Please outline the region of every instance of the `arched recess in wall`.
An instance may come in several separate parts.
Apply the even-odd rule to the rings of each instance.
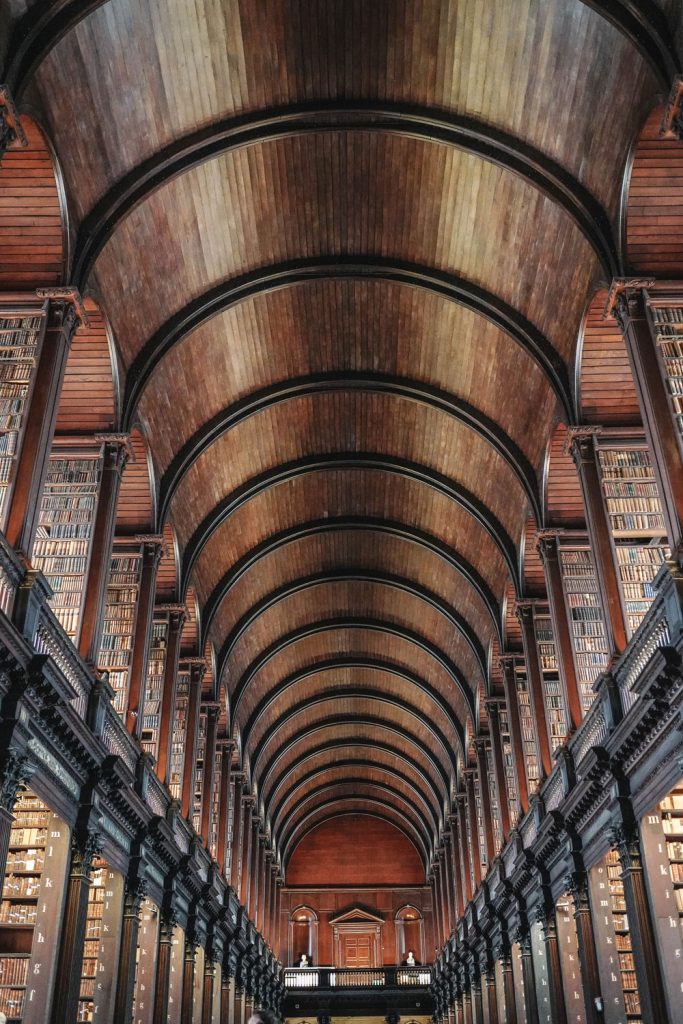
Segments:
[[[301,956],[305,954],[310,964],[317,964],[318,938],[318,918],[315,912],[310,907],[300,906],[291,912],[289,926],[289,963],[298,967]]]
[[[425,955],[426,949],[425,945],[424,922],[421,912],[415,907],[411,905],[406,905],[397,912],[395,919],[396,947],[396,961],[397,965],[405,964],[411,951],[417,964],[425,963]]]

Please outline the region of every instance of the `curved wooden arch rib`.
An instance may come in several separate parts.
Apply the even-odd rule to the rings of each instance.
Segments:
[[[337,392],[358,392],[387,395],[416,402],[444,413],[471,429],[488,443],[514,472],[529,501],[537,521],[542,522],[542,506],[537,476],[532,465],[520,448],[497,422],[469,403],[442,389],[411,379],[376,373],[357,372],[338,374],[321,374],[283,381],[251,394],[223,410],[200,428],[183,446],[166,469],[160,484],[160,518],[164,521],[174,494],[188,470],[214,442],[247,419],[279,404],[293,399]]]
[[[486,289],[453,274],[420,264],[379,257],[338,255],[292,260],[270,265],[220,283],[192,301],[171,316],[144,345],[129,368],[123,406],[124,427],[134,415],[139,399],[158,363],[170,349],[188,334],[215,316],[251,297],[311,280],[362,279],[377,279],[424,289],[479,314],[505,332],[538,364],[560,402],[565,416],[571,425],[576,421],[569,375],[565,363],[546,336],[517,310]]]
[[[275,467],[250,479],[227,495],[201,522],[188,541],[184,553],[181,578],[181,594],[185,594],[196,563],[204,547],[215,531],[236,511],[253,498],[275,486],[285,483],[305,474],[327,470],[370,469],[399,476],[428,486],[459,505],[474,518],[490,537],[500,552],[508,568],[517,596],[521,598],[521,584],[515,544],[503,526],[483,502],[450,478],[419,463],[397,457],[367,452],[342,452],[307,456]]]
[[[322,754],[331,754],[336,750],[347,751],[350,746],[374,751],[378,750],[400,759],[415,775],[429,791],[438,810],[438,818],[441,825],[443,814],[443,801],[432,778],[424,772],[418,761],[406,754],[404,750],[378,740],[368,740],[359,738],[333,741],[323,744],[297,757],[297,766],[312,760]],[[270,786],[261,785],[261,794],[267,817],[277,812],[278,805],[270,812],[270,803],[291,772],[291,766],[286,764]],[[366,761],[369,766],[381,765],[381,762]],[[321,766],[321,770],[329,769],[329,764]],[[314,769],[309,775],[313,775],[318,769]]]
[[[619,273],[620,263],[609,217],[603,207],[583,185],[560,164],[530,144],[498,128],[469,116],[449,114],[436,109],[405,104],[356,100],[352,103],[333,101],[291,105],[223,119],[175,140],[129,171],[97,203],[81,222],[76,242],[72,277],[79,288],[84,289],[100,252],[128,215],[140,204],[173,179],[202,164],[246,146],[254,146],[275,140],[313,134],[358,131],[401,135],[455,148],[497,165],[521,178],[564,210],[591,245],[608,280]]]
[[[376,571],[344,568],[333,571],[322,572],[293,580],[270,592],[248,610],[235,625],[223,644],[219,657],[219,664],[226,663],[233,647],[260,615],[288,597],[314,587],[328,583],[344,582],[353,583],[358,582],[379,584],[409,593],[429,604],[446,618],[457,632],[463,636],[478,662],[485,682],[487,677],[487,658],[482,644],[469,623],[457,611],[434,592],[406,578]],[[208,633],[210,622],[205,626]]]
[[[403,817],[404,822],[412,828],[420,837],[425,848],[431,851],[434,845],[434,833],[427,818],[402,794],[390,785],[384,786],[377,783],[362,783],[370,791],[356,795],[351,792],[347,793],[343,791],[344,782],[322,786],[308,794],[302,800],[300,806],[293,811],[291,817],[284,821],[274,836],[275,842],[285,851],[287,847],[289,834],[296,831],[297,822],[306,817],[309,812],[346,798],[376,802],[379,806],[387,809],[391,808]],[[320,799],[331,793],[331,801]]]
[[[335,630],[353,628],[382,633],[399,638],[419,648],[436,661],[451,678],[462,697],[475,725],[478,723],[475,697],[460,677],[457,667],[436,645],[426,638],[414,631],[390,622],[362,617],[346,616],[308,624],[280,637],[257,655],[240,677],[236,686],[230,695],[233,719],[237,720],[238,707],[244,694],[254,678],[271,659],[300,640]],[[463,726],[460,737],[463,749],[466,749]],[[223,676],[224,664],[219,669],[219,679]]]
[[[441,694],[421,677],[390,662],[372,658],[357,658],[341,656],[317,663],[294,673],[282,680],[258,702],[241,731],[244,747],[247,748],[256,722],[265,709],[288,690],[304,680],[344,667],[364,668],[373,671],[381,671],[407,682],[429,698],[450,722],[454,730],[461,738],[464,754],[464,723],[460,723],[450,706]],[[351,686],[332,691],[326,689],[319,694],[293,705],[288,705],[287,714],[280,717],[272,728],[275,729],[286,721],[290,713],[299,712],[329,699],[328,694],[336,698],[356,697],[383,700],[398,707],[406,707],[420,717],[421,713],[410,705],[400,703],[392,700],[386,691],[367,686]],[[255,763],[266,733],[252,753],[252,758]],[[429,723],[430,719],[426,717],[425,722]]]
[[[671,40],[673,35],[662,12],[652,0],[580,0],[614,26],[633,46],[645,60],[657,78],[660,86],[668,93],[674,78],[680,70],[680,63]]]
[[[355,813],[363,814],[386,821],[398,829],[417,848],[417,852],[422,855],[422,860],[425,872],[430,861],[430,846],[425,846],[419,834],[412,834],[399,822],[405,820],[399,816],[399,821],[391,817],[373,810],[369,811],[350,810],[330,814],[314,823],[295,841],[295,836],[300,829],[305,829],[307,822],[317,813],[327,807],[347,804],[356,798],[357,802],[366,803],[373,807],[382,805],[366,797],[355,798],[349,796],[323,803],[310,812],[298,823],[287,841],[287,848],[282,848],[281,857],[285,873],[290,855],[289,846],[294,843],[292,854],[298,844],[312,828],[341,816]],[[396,808],[391,808],[398,814]],[[419,848],[415,841],[419,841]]]
[[[369,725],[397,737],[402,741],[410,744],[414,749],[419,750],[426,762],[432,766],[435,780],[440,781],[445,799],[449,796],[451,782],[441,763],[435,759],[433,752],[411,733],[398,729],[396,725],[384,719],[366,715],[341,716],[337,715],[322,719],[310,725],[305,726],[289,739],[287,747],[281,749],[269,762],[267,767],[258,781],[260,793],[265,793],[268,788],[268,780],[277,767],[288,754],[294,756],[296,744],[325,730],[346,725],[359,726]],[[346,738],[343,744],[367,742],[369,746],[386,747],[381,738],[373,736],[372,742]],[[338,740],[335,736],[330,743],[314,748],[318,753],[322,747],[330,749],[338,744]]]
[[[366,769],[388,775],[401,783],[421,801],[430,812],[433,820],[434,834],[438,834],[441,824],[441,808],[435,791],[430,790],[435,802],[426,799],[423,788],[417,787],[415,779],[404,773],[381,763],[359,758],[349,758],[341,761],[336,760],[331,764],[323,765],[309,772],[290,788],[267,815],[273,829],[277,830],[280,815],[287,801],[293,798],[301,787],[320,776],[339,771]],[[424,775],[420,772],[420,784],[424,787],[427,781]],[[354,776],[359,782],[364,777]]]
[[[237,561],[210,594],[204,606],[204,620],[207,630],[218,606],[227,596],[232,587],[265,557],[290,543],[294,543],[306,538],[338,531],[361,530],[372,531],[402,539],[420,546],[438,556],[463,577],[479,596],[489,612],[496,636],[502,647],[502,635],[501,630],[502,614],[501,607],[487,584],[475,569],[458,552],[431,535],[413,526],[397,522],[353,516],[310,521],[275,533],[254,547]]]

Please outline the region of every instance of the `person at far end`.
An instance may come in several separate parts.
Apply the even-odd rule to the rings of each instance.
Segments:
[[[272,1012],[266,1009],[258,1009],[249,1018],[247,1024],[280,1024],[279,1018]]]

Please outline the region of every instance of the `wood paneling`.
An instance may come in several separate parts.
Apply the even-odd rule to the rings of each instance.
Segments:
[[[145,439],[139,429],[132,429],[130,439],[132,455],[127,464],[122,479],[117,508],[116,530],[119,535],[149,534],[154,531],[155,523],[151,474],[152,470],[148,449]]]
[[[559,424],[550,441],[547,468],[546,498],[547,520],[549,526],[583,527],[585,523],[585,515],[578,474],[572,459],[566,450],[567,435],[566,426]]]
[[[659,134],[664,108],[661,104],[651,111],[641,131],[634,151],[626,213],[626,231],[628,260],[634,271],[656,275],[663,278],[679,278],[683,273],[683,148],[677,138],[661,138]]]
[[[599,425],[608,424],[631,425],[641,424],[641,417],[630,367],[621,331],[613,317],[607,319],[603,316],[608,292],[602,288],[595,295],[589,306],[584,320],[580,372],[580,406],[582,422]]]
[[[85,306],[89,322],[75,333],[70,347],[60,399],[56,428],[57,433],[68,435],[115,431],[117,424],[117,401],[115,377],[112,365],[109,335],[106,320],[96,303],[91,299],[86,299]]]

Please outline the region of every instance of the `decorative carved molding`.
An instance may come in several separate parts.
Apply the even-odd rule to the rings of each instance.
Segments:
[[[71,838],[71,874],[89,876],[92,870],[93,862],[102,852],[104,844],[101,832],[88,828],[85,832],[74,831]]]
[[[11,148],[23,148],[27,146],[28,142],[17,111],[7,86],[3,85],[0,88],[0,164],[6,151]]]
[[[36,771],[36,764],[28,756],[10,748],[7,752],[0,767],[0,805],[4,810],[11,812],[15,803],[20,788],[28,782]]]
[[[60,327],[69,341],[76,330],[81,327],[90,327],[90,321],[79,290],[69,286],[62,287],[38,288],[36,294],[38,298],[51,301],[50,315],[53,327]]]
[[[659,131],[660,137],[665,138],[683,140],[683,76],[677,75],[673,80]]]
[[[638,827],[635,823],[622,823],[612,827],[609,831],[610,846],[616,850],[621,864],[622,872],[642,870],[642,857]]]
[[[611,284],[602,316],[604,320],[612,317],[616,319],[622,333],[626,331],[627,304],[637,291],[654,287],[655,278],[640,277],[642,278],[614,278]]]

